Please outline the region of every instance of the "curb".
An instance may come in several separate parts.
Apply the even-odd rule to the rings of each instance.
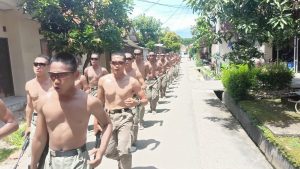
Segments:
[[[248,115],[244,112],[236,101],[234,101],[232,97],[225,91],[224,92],[222,98],[223,102],[228,109],[236,118],[240,123],[249,136],[252,140],[260,149],[264,154],[267,160],[272,164],[274,168],[279,169],[298,169],[300,168],[295,168],[282,154],[278,149],[278,148],[268,141],[263,135],[259,128],[253,124],[252,124],[251,120]]]

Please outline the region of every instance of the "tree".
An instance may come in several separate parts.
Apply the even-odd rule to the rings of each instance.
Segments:
[[[161,34],[162,28],[162,23],[158,20],[153,17],[142,14],[133,19],[133,25],[137,33],[138,37],[140,41],[140,45],[146,47],[150,48],[154,47],[154,44],[159,42],[159,38]]]
[[[165,45],[166,49],[166,52],[172,52],[170,51],[177,52],[180,50],[181,43],[181,39],[180,36],[179,36],[174,32],[168,31],[164,33],[161,39],[161,42]]]
[[[41,25],[41,33],[48,41],[50,50],[59,52],[60,51],[68,51],[78,55],[87,54],[88,58],[86,62],[87,63],[92,52],[97,52],[101,53],[105,50],[111,51],[120,49],[122,46],[123,38],[126,34],[129,23],[129,20],[127,14],[132,8],[132,0],[105,0],[101,1],[97,0],[22,0],[19,5],[23,8],[24,12],[29,14],[33,19],[38,21]]]
[[[194,42],[193,38],[182,38],[181,40],[182,44],[186,46],[190,45]]]
[[[255,43],[272,43],[278,47],[284,46],[282,45],[287,43],[285,42],[294,36],[299,34],[300,29],[299,24],[300,22],[299,17],[296,17],[298,12],[298,1],[280,0],[249,0],[245,1],[235,0],[225,0],[227,1],[219,0],[186,0],[187,2],[199,15],[208,19],[210,23],[216,24],[219,20],[221,24],[221,28],[217,34],[216,39],[220,40],[222,39],[228,42],[239,45],[237,49],[246,50],[244,47],[251,46],[255,46]],[[245,43],[247,46],[241,47]]]

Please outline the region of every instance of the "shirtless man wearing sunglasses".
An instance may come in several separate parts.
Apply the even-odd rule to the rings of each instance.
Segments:
[[[106,68],[100,66],[100,62],[99,61],[100,57],[99,54],[95,53],[93,53],[90,60],[91,66],[87,67],[84,71],[84,75],[85,75],[89,85],[90,90],[90,94],[94,96],[96,96],[97,95],[98,83],[99,78],[107,74],[108,74],[108,72]]]
[[[26,109],[25,108],[26,118],[26,126],[25,135],[26,135],[30,134],[30,138],[32,138],[33,134],[32,132],[36,131],[35,130],[37,116],[36,107],[37,102],[39,98],[43,95],[52,87],[52,83],[48,75],[49,66],[49,57],[45,55],[40,55],[35,58],[35,59],[33,63],[33,69],[35,76],[33,79],[26,82],[25,88],[27,100]]]

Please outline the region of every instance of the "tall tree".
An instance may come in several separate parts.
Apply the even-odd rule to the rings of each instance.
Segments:
[[[167,52],[171,52],[171,51],[175,52],[179,52],[181,44],[181,40],[180,36],[175,33],[176,32],[167,31],[166,33],[165,31],[161,39],[161,42],[165,45],[166,49]]]
[[[88,54],[88,56],[93,52],[103,52],[103,50],[115,50],[121,48],[122,44],[122,36],[126,36],[126,30],[129,22],[127,14],[132,8],[132,0],[105,0],[101,1],[97,0],[21,0],[20,5],[27,14],[31,15],[32,19],[37,20],[41,25],[41,33],[48,41],[50,50],[57,51],[69,51],[76,54]]]
[[[162,28],[162,23],[158,20],[153,17],[142,14],[133,19],[133,25],[137,33],[139,39],[142,46],[147,47],[151,49],[154,48],[154,44],[159,42],[159,38],[161,34]]]
[[[259,43],[270,42],[279,47],[283,46],[287,40],[300,33],[299,9],[298,1],[280,0],[248,0],[244,1],[238,0],[185,0],[199,15],[208,19],[210,23],[216,24],[219,20],[221,24],[221,28],[218,34],[222,39],[233,44],[233,49],[246,50],[248,46],[255,46],[255,43]]]

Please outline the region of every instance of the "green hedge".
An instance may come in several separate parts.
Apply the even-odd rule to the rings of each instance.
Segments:
[[[267,90],[281,90],[286,88],[290,86],[292,80],[294,75],[292,71],[287,68],[287,66],[282,63],[278,64],[265,65],[261,67],[255,68],[250,68],[247,64],[240,65],[236,65],[232,64],[222,69],[222,75],[221,79],[224,86],[230,95],[236,100],[242,100],[248,97],[248,90],[252,89],[264,91]]]
[[[279,63],[281,64],[276,64],[264,65],[263,67],[259,68],[258,67],[257,79],[260,83],[260,87],[261,89],[274,90],[281,90],[286,88],[289,87],[294,75],[292,71],[283,63]]]
[[[222,75],[221,79],[224,86],[232,97],[236,100],[238,100],[245,99],[248,95],[248,91],[253,85],[255,78],[254,80],[255,75],[248,66],[249,65],[243,64],[245,65],[231,65],[227,68],[222,70]]]

